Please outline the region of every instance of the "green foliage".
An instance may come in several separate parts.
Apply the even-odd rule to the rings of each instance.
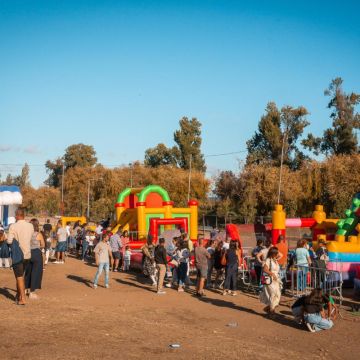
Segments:
[[[329,217],[342,218],[345,210],[350,206],[352,196],[360,190],[360,178],[357,174],[356,169],[360,169],[360,155],[349,155],[347,156],[334,156],[327,159],[323,162],[310,161],[304,162],[298,170],[294,171],[285,166],[283,170],[283,178],[281,190],[281,198],[288,217],[299,216],[311,216],[315,204],[323,204]],[[269,216],[276,201],[279,176],[279,167],[264,165],[246,165],[238,175],[221,173],[216,179],[214,193],[218,195],[217,205],[219,214],[223,214],[224,209],[235,212],[239,217],[247,217],[253,222],[256,216]]]
[[[196,118],[192,118],[190,121],[187,117],[183,117],[179,122],[180,126],[179,130],[175,131],[174,136],[174,140],[176,143],[180,152],[180,156],[178,160],[179,166],[184,169],[189,169],[190,165],[190,160],[192,164],[192,168],[201,172],[206,172],[205,160],[201,152],[201,145],[202,141],[201,134],[201,124]]]
[[[258,125],[258,129],[253,136],[247,143],[248,154],[247,159],[247,164],[263,164],[279,166],[281,161],[282,148],[284,145],[284,164],[293,169],[298,169],[306,158],[304,154],[299,148],[297,144],[303,133],[304,129],[310,123],[305,119],[308,112],[305,108],[301,106],[296,108],[290,106],[286,106],[279,110],[274,102],[269,102],[265,110],[265,114],[261,118]]]
[[[97,161],[96,154],[94,147],[90,145],[85,145],[81,143],[72,145],[65,149],[65,152],[62,158],[58,158],[54,161],[48,160],[45,164],[46,170],[49,176],[47,180],[44,181],[46,185],[58,188],[61,184],[61,179],[62,175],[63,167],[65,172],[72,168],[79,167],[91,167],[95,165]]]
[[[21,174],[17,176],[13,176],[10,174],[8,174],[5,180],[1,182],[1,185],[14,185],[19,186],[22,190],[25,186],[26,187],[30,186],[30,170],[29,166],[26,162],[21,171]]]
[[[357,137],[356,130],[360,128],[360,114],[355,111],[356,106],[360,103],[360,95],[355,93],[347,94],[343,91],[342,86],[343,80],[340,78],[336,78],[330,83],[329,87],[325,91],[325,95],[331,97],[327,107],[331,109],[332,127],[325,130],[322,137],[316,137],[312,134],[309,134],[307,138],[303,141],[303,145],[311,150],[317,155],[318,155],[322,152],[328,155],[354,154],[359,152],[358,140]]]
[[[201,145],[202,141],[201,134],[201,124],[195,117],[190,120],[186,117],[184,117],[179,121],[180,129],[174,132],[174,140],[176,145],[171,148],[169,148],[162,143],[158,144],[156,147],[147,149],[145,153],[145,157],[144,164],[149,167],[157,167],[163,165],[169,165],[176,166],[183,169],[190,169],[190,160],[192,169],[205,173],[206,167],[204,157],[201,151]]]
[[[147,149],[145,153],[145,157],[144,164],[150,167],[157,167],[163,165],[171,165],[176,166],[178,157],[178,150],[175,146],[172,148],[165,147],[167,146],[160,142],[156,147]]]

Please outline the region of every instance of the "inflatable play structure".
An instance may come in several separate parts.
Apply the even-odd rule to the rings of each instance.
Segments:
[[[156,242],[160,233],[164,230],[170,230],[176,227],[183,230],[188,233],[191,240],[196,242],[198,233],[198,202],[195,200],[190,200],[187,208],[175,208],[173,202],[171,201],[167,191],[161,187],[156,185],[150,185],[143,188],[127,188],[120,193],[115,206],[116,210],[116,225],[112,232],[115,232],[120,227],[124,230],[128,230],[135,241],[130,244],[134,248],[140,247],[149,234],[153,237],[153,241]]]
[[[318,240],[322,239],[327,241],[327,247],[329,254],[329,261],[327,266],[329,270],[335,270],[343,272],[343,280],[354,279],[356,268],[360,263],[360,192],[353,197],[350,209],[346,210],[345,215],[346,219],[327,219],[322,205],[317,204],[311,218],[303,218],[287,219],[282,205],[276,205],[272,214],[272,241],[275,245],[280,234],[286,236],[286,228],[295,227],[301,227],[310,228],[312,232],[313,242],[313,246],[316,250]]]
[[[20,192],[20,188],[17,186],[0,186],[0,222],[4,225],[2,226],[8,227],[10,224],[15,223],[15,213],[18,206],[22,204],[22,196]]]

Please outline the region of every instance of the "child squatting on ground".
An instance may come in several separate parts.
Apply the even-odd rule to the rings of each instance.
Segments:
[[[109,233],[104,233],[102,239],[102,241],[97,244],[94,251],[95,255],[96,265],[99,266],[94,279],[93,286],[95,290],[98,285],[98,281],[101,274],[104,269],[105,271],[105,288],[109,288],[109,281],[110,261],[111,263],[111,268],[113,265],[113,258],[111,248],[108,243],[109,237]]]

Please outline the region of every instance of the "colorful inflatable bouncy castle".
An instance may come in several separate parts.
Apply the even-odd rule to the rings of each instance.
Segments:
[[[152,237],[154,242],[156,242],[159,234],[162,230],[170,230],[176,227],[180,228],[189,234],[189,238],[193,241],[197,241],[198,229],[198,202],[195,200],[190,200],[187,208],[175,208],[166,190],[157,185],[150,185],[143,188],[127,188],[120,193],[115,206],[116,210],[116,225],[112,232],[116,232],[119,227],[129,231],[134,242],[129,245],[133,248],[141,247],[149,233]]]

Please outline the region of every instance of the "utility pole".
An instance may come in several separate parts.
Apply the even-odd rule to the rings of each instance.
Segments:
[[[130,171],[130,188],[134,187],[133,186],[133,163],[129,163]]]
[[[282,148],[281,156],[280,171],[279,179],[278,190],[278,197],[277,204],[280,204],[281,184],[282,186],[282,174],[283,164],[284,154],[285,140],[287,136],[288,129],[286,127],[286,129],[283,135]]]
[[[64,215],[64,163],[62,163],[62,173],[61,190],[61,213],[63,217]]]
[[[91,178],[93,179],[88,179],[88,183],[87,196],[87,219],[89,222],[90,218],[90,187],[91,181],[102,180],[104,179],[102,178],[98,178],[100,179]]]

